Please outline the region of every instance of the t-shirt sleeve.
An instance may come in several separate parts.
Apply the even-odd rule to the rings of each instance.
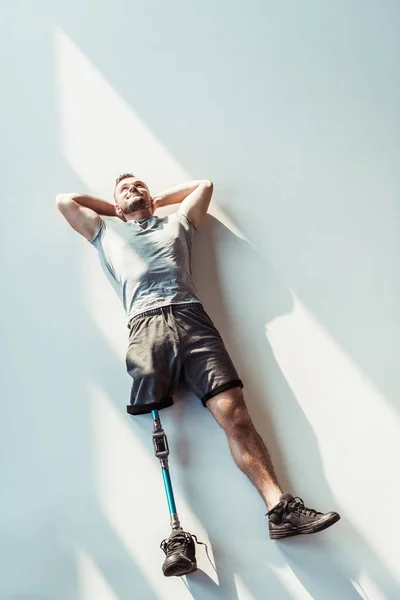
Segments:
[[[105,232],[106,228],[106,222],[100,216],[100,219],[99,224],[94,237],[92,240],[88,240],[89,242],[90,243],[96,247],[100,244]]]
[[[176,214],[176,218],[184,225],[185,229],[192,232],[197,231],[197,229],[188,217],[178,210],[177,212],[173,214]]]

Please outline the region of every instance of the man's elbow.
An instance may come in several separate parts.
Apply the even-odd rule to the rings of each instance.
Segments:
[[[56,195],[56,205],[59,206],[69,202],[73,199],[73,194],[69,193],[60,193]]]
[[[203,181],[202,179],[202,189],[207,195],[211,200],[211,198],[213,194],[214,186],[212,181],[208,179],[204,179]]]
[[[56,208],[65,216],[66,212],[68,212],[74,204],[72,194],[65,193],[61,193],[56,195]]]

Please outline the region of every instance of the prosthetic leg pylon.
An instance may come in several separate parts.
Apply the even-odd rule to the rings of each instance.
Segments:
[[[192,534],[182,530],[176,508],[173,490],[170,477],[168,460],[169,450],[167,438],[160,421],[158,410],[152,410],[153,426],[153,441],[155,456],[160,460],[163,480],[166,494],[170,517],[170,523],[172,531],[169,537],[161,542],[160,546],[166,555],[166,558],[163,564],[162,568],[164,576],[180,576],[189,574],[197,570],[197,563],[195,555],[195,546]]]

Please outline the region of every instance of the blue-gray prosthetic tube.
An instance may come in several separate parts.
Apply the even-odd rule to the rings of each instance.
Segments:
[[[170,516],[170,521],[172,529],[180,529],[181,527],[176,509],[175,501],[169,472],[168,461],[169,449],[166,435],[162,427],[159,415],[158,410],[152,410],[153,426],[153,443],[156,457],[161,461],[162,473],[167,499]]]

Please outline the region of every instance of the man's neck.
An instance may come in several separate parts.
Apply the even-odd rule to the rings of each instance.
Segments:
[[[126,215],[125,216],[127,221],[136,221],[144,219],[153,216],[153,212],[147,209],[148,210],[137,211],[133,213]]]

